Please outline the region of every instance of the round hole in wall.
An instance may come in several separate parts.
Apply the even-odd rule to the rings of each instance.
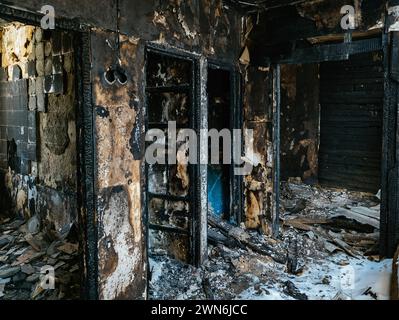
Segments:
[[[125,71],[120,67],[119,66],[115,72],[115,75],[118,81],[121,85],[125,85],[126,84],[128,80]]]
[[[104,74],[104,78],[106,82],[110,85],[113,85],[115,82],[116,81],[115,72],[113,69],[109,68]]]

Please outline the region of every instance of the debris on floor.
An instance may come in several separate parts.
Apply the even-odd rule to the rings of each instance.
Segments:
[[[42,233],[37,228],[33,228],[32,219],[26,223],[22,220],[12,220],[8,218],[1,221],[0,226],[0,300],[43,300],[76,299],[80,298],[80,280],[78,252],[78,244],[70,239],[51,241]]]
[[[196,299],[287,300],[389,300],[392,269],[392,260],[379,260],[377,247],[379,239],[379,228],[374,222],[369,224],[367,219],[360,221],[352,216],[342,214],[340,210],[346,209],[373,219],[377,220],[378,197],[368,194],[343,190],[333,190],[293,183],[287,183],[282,187],[281,215],[282,225],[280,238],[272,239],[257,231],[251,231],[233,226],[212,215],[208,218],[208,261],[199,268],[183,264],[164,255],[150,255],[150,263],[151,277],[149,291],[149,299]]]

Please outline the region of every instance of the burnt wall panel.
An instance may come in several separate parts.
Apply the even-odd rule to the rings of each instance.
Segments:
[[[381,187],[382,127],[383,105],[384,94],[382,56],[379,52],[352,56],[349,61],[322,63],[321,68],[321,133],[319,178],[321,184],[337,187],[343,187],[355,190],[377,192]]]
[[[243,213],[246,228],[263,230],[267,235],[272,233],[270,221],[271,221],[273,204],[273,181],[272,177],[273,157],[272,112],[272,77],[271,72],[267,69],[260,69],[250,65],[246,70],[246,80],[243,99],[244,107],[244,129],[253,130],[253,141],[245,140],[245,153],[253,167],[251,174],[245,177],[244,185],[245,185],[244,193],[245,199]]]
[[[286,180],[291,177],[300,177],[305,183],[313,183],[317,182],[318,176],[318,157],[319,135],[320,103],[319,105],[319,66],[316,64],[307,64],[303,65],[283,65],[281,68],[281,173],[281,180]]]

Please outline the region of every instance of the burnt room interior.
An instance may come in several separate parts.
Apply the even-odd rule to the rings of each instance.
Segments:
[[[382,56],[381,52],[370,53],[355,55],[346,61],[323,62],[319,64],[291,65],[283,65],[281,73],[282,79],[282,109],[281,113],[282,125],[282,163],[281,174],[283,182],[298,176],[307,184],[319,183],[324,186],[339,187],[376,194],[381,189],[382,129],[382,118],[384,93]]]
[[[72,4],[62,0],[53,0],[56,17],[55,29],[43,29],[37,1],[10,0],[0,6],[0,300],[56,300],[65,299],[120,300],[389,300],[395,295],[391,290],[399,235],[398,103],[399,93],[399,1],[349,0],[355,12],[355,28],[348,30],[341,25],[348,0],[236,0],[138,1],[117,0]],[[217,132],[219,153],[213,151],[210,130]],[[176,142],[168,138],[171,124],[176,124]],[[201,144],[202,130],[208,131],[208,145]],[[250,167],[243,175],[239,169]],[[223,131],[233,140],[224,139]]]
[[[0,20],[0,54],[1,60],[0,77],[0,95],[1,165],[0,226],[1,234],[0,241],[1,263],[12,267],[2,270],[2,286],[7,285],[7,299],[68,299],[80,296],[80,264],[78,243],[79,227],[77,218],[78,202],[78,178],[76,124],[77,108],[75,66],[73,43],[73,33],[45,31],[38,27],[11,21]],[[50,267],[58,273],[49,273],[49,284],[56,283],[59,289],[45,292],[40,284],[40,276],[47,273]]]
[[[299,211],[305,207],[307,201],[322,203],[326,190],[342,191],[346,200],[338,201],[326,208],[326,214],[333,212],[335,218],[341,214],[348,218],[354,218],[363,223],[367,221],[376,228],[372,231],[378,233],[380,217],[381,181],[383,131],[384,77],[382,52],[377,51],[352,55],[348,60],[323,62],[315,64],[300,64],[282,65],[281,70],[281,168],[282,194],[291,189],[289,184],[294,183],[293,188],[301,193],[300,186],[323,190],[319,193],[313,193],[312,198],[319,195],[322,199],[303,199],[293,206],[293,203],[284,203],[288,209],[286,213]]]

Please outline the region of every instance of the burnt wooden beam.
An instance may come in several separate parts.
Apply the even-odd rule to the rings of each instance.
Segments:
[[[265,62],[270,60],[274,63],[283,64],[294,64],[315,63],[319,63],[329,61],[334,61],[347,60],[351,55],[382,50],[382,42],[381,38],[373,38],[375,39],[360,40],[349,43],[333,44],[329,44],[300,49],[296,49],[292,54],[278,58],[265,58]]]

